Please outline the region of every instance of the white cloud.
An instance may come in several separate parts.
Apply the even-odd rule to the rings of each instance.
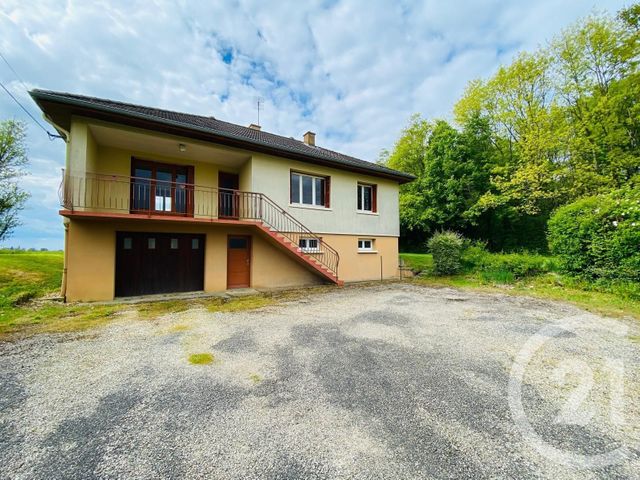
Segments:
[[[500,63],[508,62],[519,49],[534,49],[577,18],[591,12],[594,5],[576,0],[559,3],[555,0],[501,2],[497,0],[445,2],[437,0],[390,2],[372,0],[292,2],[267,2],[255,0],[233,0],[210,2],[120,0],[111,2],[4,0],[0,6],[0,50],[31,87],[69,91],[208,115],[244,125],[256,121],[255,96],[266,99],[260,120],[265,130],[298,138],[308,129],[316,130],[318,144],[373,161],[382,148],[390,148],[412,112],[445,118],[470,79],[491,74]],[[34,193],[28,209],[28,220],[11,242],[28,245],[50,241],[61,246],[62,231],[55,211],[59,168],[64,164],[64,146],[61,141],[49,142],[38,127],[30,126],[29,137],[33,174],[24,184]],[[0,62],[0,78],[36,114],[36,109],[6,66]],[[6,96],[0,96],[0,117],[24,118],[24,114]],[[623,6],[624,1],[608,0],[597,4],[613,12]]]

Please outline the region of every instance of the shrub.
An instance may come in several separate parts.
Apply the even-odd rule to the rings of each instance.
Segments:
[[[467,245],[462,256],[462,262],[466,272],[480,272],[481,277],[485,280],[497,283],[511,283],[515,280],[527,277],[558,270],[557,262],[554,258],[542,255],[525,252],[519,253],[491,253],[486,250],[486,245],[481,242],[472,242]]]
[[[464,249],[464,239],[459,234],[449,231],[435,233],[428,242],[427,246],[433,257],[433,264],[434,272],[439,275],[447,275],[454,274],[460,271],[462,266],[462,253]]]
[[[480,268],[488,262],[488,258],[491,254],[487,251],[487,243],[480,241],[467,241],[462,256],[462,263],[465,270],[471,272]]]
[[[614,191],[608,194],[585,198],[558,209],[551,218],[548,225],[548,238],[550,250],[561,259],[561,269],[568,273],[589,278],[618,279],[630,281],[640,281],[640,188],[636,187]]]

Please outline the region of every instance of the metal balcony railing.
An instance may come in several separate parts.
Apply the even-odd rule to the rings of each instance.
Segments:
[[[301,239],[315,240],[313,248],[300,248],[300,253],[314,259],[337,278],[338,274],[339,255],[336,251],[294,217],[268,197],[262,193],[216,188],[176,182],[161,181],[149,178],[117,175],[107,175],[91,173],[71,174],[63,169],[63,176],[59,191],[60,204],[65,209],[71,211],[138,214],[172,217],[189,217],[213,220],[222,219],[258,221],[271,230],[281,235],[297,247],[301,245]]]

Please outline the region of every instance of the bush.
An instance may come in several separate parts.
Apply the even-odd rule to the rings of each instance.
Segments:
[[[434,272],[439,275],[447,275],[454,274],[460,271],[462,267],[462,253],[464,249],[464,239],[459,234],[449,231],[435,233],[428,242],[427,246],[433,257],[433,264]]]
[[[471,272],[479,271],[483,280],[499,283],[511,283],[515,280],[559,270],[555,258],[526,252],[518,253],[491,253],[486,250],[485,244],[478,242],[468,244],[461,259],[466,271]]]
[[[640,188],[636,187],[614,191],[608,194],[585,198],[558,209],[551,218],[548,225],[548,239],[551,252],[561,259],[561,267],[564,272],[589,278],[618,279],[628,281],[640,281]]]

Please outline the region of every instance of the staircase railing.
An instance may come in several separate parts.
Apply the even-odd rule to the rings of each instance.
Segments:
[[[97,211],[111,213],[126,213],[152,216],[181,217],[191,217],[195,219],[224,220],[247,220],[260,222],[276,233],[281,235],[303,254],[315,260],[333,275],[338,277],[339,254],[319,236],[311,231],[307,227],[263,193],[217,188],[177,182],[162,181],[140,177],[117,175],[107,175],[91,173],[71,174],[63,169],[63,177],[58,191],[61,207],[71,211]]]

